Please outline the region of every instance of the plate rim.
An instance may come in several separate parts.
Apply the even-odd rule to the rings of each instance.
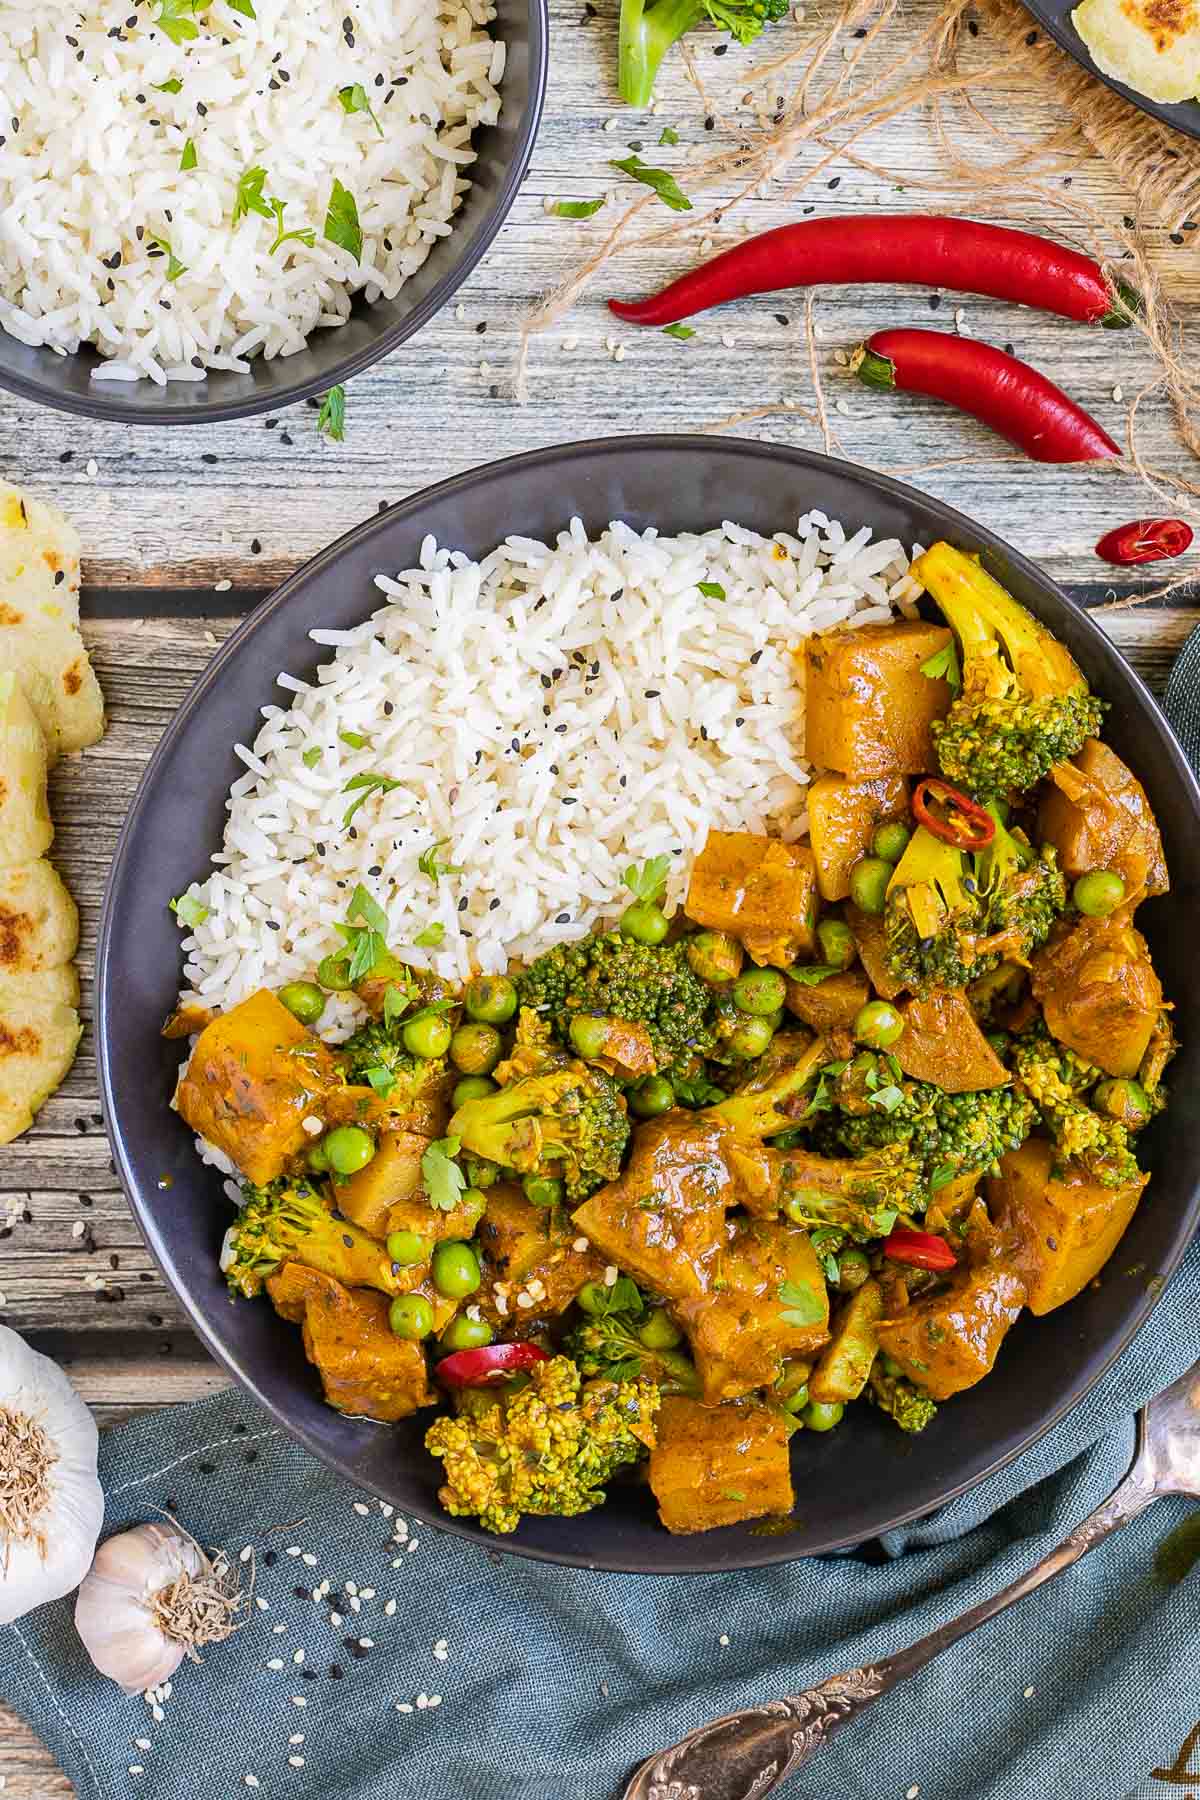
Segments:
[[[1200,96],[1181,102],[1162,102],[1140,93],[1119,79],[1104,72],[1095,61],[1088,47],[1072,23],[1070,15],[1076,0],[1071,0],[1065,11],[1053,11],[1049,0],[1023,0],[1023,4],[1034,20],[1047,31],[1056,44],[1087,73],[1144,115],[1185,136],[1200,141]]]

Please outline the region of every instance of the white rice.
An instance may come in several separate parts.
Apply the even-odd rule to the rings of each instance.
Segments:
[[[800,837],[806,829],[803,701],[794,649],[810,633],[840,624],[885,622],[919,593],[898,540],[872,543],[866,527],[847,540],[841,525],[814,511],[772,541],[730,523],[703,534],[662,537],[614,523],[592,542],[576,519],[553,546],[514,536],[479,563],[424,540],[419,567],[378,583],[389,601],[357,629],[311,633],[334,651],[311,686],[281,674],[290,707],[267,706],[253,748],[237,747],[248,771],[234,783],[216,871],[191,891],[211,913],[185,941],[186,983],[203,1004],[224,1009],[260,987],[307,975],[342,942],[335,929],[360,881],[387,912],[391,945],[447,978],[494,970],[585,934],[620,905],[622,870],[661,853],[671,856],[670,900],[683,896],[691,861],[713,827]],[[348,829],[343,823],[354,778],[375,773],[399,783],[391,792],[370,791]],[[417,859],[441,839],[440,860],[463,871],[432,880]],[[438,950],[410,948],[431,923],[445,931]],[[342,1036],[355,1015],[340,1011],[325,1022]],[[725,597],[701,594],[698,583],[719,585]]]
[[[69,353],[93,343],[105,359],[95,379],[204,380],[205,369],[248,369],[251,357],[291,355],[315,329],[345,323],[353,293],[392,298],[444,235],[467,187],[474,128],[497,120],[506,47],[486,31],[495,7],[482,0],[252,0],[253,20],[223,0],[208,0],[193,16],[197,36],[177,44],[156,24],[161,0],[0,0],[0,326],[25,343]],[[255,167],[265,170],[261,196],[284,202],[283,229],[316,231],[311,247],[295,239],[274,250],[277,221],[252,211],[233,224],[239,178]],[[323,236],[335,178],[354,196],[364,241],[359,259]],[[366,110],[346,111],[338,93],[362,86],[380,130]]]

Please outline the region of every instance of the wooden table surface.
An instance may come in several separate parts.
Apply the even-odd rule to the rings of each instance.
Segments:
[[[0,395],[0,475],[58,502],[77,520],[85,546],[85,633],[109,704],[104,742],[61,766],[54,777],[55,856],[81,906],[85,1020],[100,898],[111,850],[135,785],[160,734],[216,647],[273,584],[355,522],[462,467],[541,445],[614,432],[695,430],[765,403],[812,400],[799,296],[759,297],[702,322],[687,344],[618,325],[602,307],[603,292],[640,293],[688,265],[707,236],[719,247],[796,215],[777,182],[714,226],[695,228],[680,214],[678,241],[623,253],[612,274],[531,347],[528,403],[512,398],[520,325],[530,306],[601,233],[614,207],[582,225],[547,216],[544,201],[601,195],[616,179],[606,160],[641,145],[648,160],[675,168],[754,129],[754,109],[741,104],[755,53],[735,47],[715,61],[716,38],[697,40],[697,67],[709,97],[702,102],[677,58],[660,83],[656,117],[623,113],[614,94],[615,5],[555,0],[547,108],[531,172],[496,246],[443,315],[348,390],[346,441],[324,443],[310,407],[224,426],[160,431],[67,418]],[[27,1135],[0,1151],[0,1317],[64,1363],[103,1423],[142,1406],[190,1400],[224,1386],[144,1248],[113,1171],[99,1110],[94,1043],[86,1030],[75,1069]],[[919,290],[822,292],[816,306],[820,366],[843,455],[908,477],[1000,532],[1093,608],[1138,591],[1128,580],[1114,586],[1090,549],[1104,529],[1157,507],[1129,476],[1019,463],[982,429],[929,403],[876,396],[849,381],[836,355],[882,324],[954,324],[956,302]],[[957,328],[1018,351],[1057,379],[1119,436],[1122,405],[1154,372],[1147,347],[1134,333],[1109,334],[986,301],[963,301]],[[923,113],[895,119],[859,148],[904,173],[897,184],[837,162],[800,198],[819,212],[962,206],[937,186],[939,163]],[[1186,589],[1167,600],[1102,612],[1104,628],[1156,689],[1200,612],[1200,595]],[[72,1791],[34,1736],[0,1706],[0,1770],[5,1800],[43,1800]],[[1189,234],[1150,233],[1150,252],[1184,318],[1200,316],[1200,271]],[[1128,196],[1082,143],[1073,192],[1112,217],[1128,211]],[[1148,461],[1180,473],[1188,466],[1165,405],[1148,404],[1144,444]],[[1041,229],[1064,228],[1051,203],[1019,197],[980,216]],[[799,414],[748,424],[746,434],[820,447],[819,433]],[[1005,99],[1006,123],[1045,128],[1047,122],[1019,85]],[[796,49],[809,26],[787,22],[771,45]],[[789,80],[787,72],[754,88],[759,107]],[[916,0],[905,19],[913,31],[929,16],[929,0]],[[656,148],[664,125],[679,131],[678,148]]]

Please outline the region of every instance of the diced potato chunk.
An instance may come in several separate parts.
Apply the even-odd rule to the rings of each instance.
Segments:
[[[323,1103],[337,1078],[328,1048],[295,1019],[270,990],[262,989],[213,1021],[202,1033],[174,1098],[178,1110],[191,1129],[222,1150],[251,1182],[262,1185],[274,1180],[310,1142],[302,1121],[308,1116],[323,1116]]]
[[[1038,815],[1041,838],[1055,846],[1060,866],[1069,881],[1094,870],[1111,870],[1123,876],[1129,896],[1140,890],[1150,896],[1168,891],[1169,881],[1160,833],[1143,787],[1124,762],[1101,740],[1089,739],[1075,758],[1052,769]]]
[[[858,1398],[865,1387],[878,1350],[877,1326],[884,1312],[883,1292],[877,1280],[868,1279],[846,1303],[833,1319],[833,1337],[818,1359],[809,1382],[810,1399],[823,1404],[848,1403]]]
[[[340,1211],[364,1230],[381,1239],[396,1227],[387,1222],[389,1209],[398,1203],[409,1200],[422,1189],[421,1159],[430,1141],[424,1137],[404,1132],[381,1132],[377,1140],[376,1155],[363,1169],[338,1185],[337,1202]]]
[[[883,917],[865,913],[848,901],[844,908],[845,919],[853,934],[860,959],[877,994],[884,999],[892,999],[905,990],[902,983],[896,981],[889,969],[886,958],[886,925]]]
[[[783,1221],[741,1220],[712,1272],[712,1289],[703,1298],[680,1305],[677,1314],[689,1337],[705,1400],[714,1403],[738,1397],[775,1381],[785,1357],[806,1355],[819,1349],[828,1339],[829,1301],[824,1274],[805,1231]]]
[[[523,1314],[531,1321],[564,1312],[587,1282],[603,1279],[605,1260],[592,1249],[575,1250],[581,1234],[573,1227],[555,1230],[553,1211],[532,1205],[518,1186],[505,1183],[488,1190],[485,1210],[477,1235],[495,1282],[486,1284],[479,1297],[483,1309],[493,1320],[504,1319],[506,1332],[521,1324]],[[496,1307],[494,1287],[502,1284],[507,1308],[503,1313]],[[518,1307],[516,1294],[526,1291],[535,1302],[531,1308]]]
[[[698,924],[737,935],[754,962],[785,968],[813,951],[817,910],[815,861],[811,849],[743,832],[728,833],[713,830],[693,867],[685,911]]]
[[[372,1290],[348,1289],[330,1277],[297,1263],[288,1263],[267,1280],[267,1291],[281,1317],[301,1324],[305,1353],[320,1373],[325,1397],[330,1405],[344,1413],[391,1423],[408,1416],[422,1406],[434,1404],[436,1397],[430,1385],[424,1353],[419,1344],[399,1338],[388,1326],[388,1301]]]
[[[1032,962],[1032,988],[1052,1035],[1088,1062],[1119,1078],[1136,1075],[1158,1022],[1164,998],[1143,937],[1122,914],[1100,918],[1080,917],[1072,926],[1062,920]]]
[[[1002,1156],[999,1175],[988,1180],[988,1202],[998,1225],[1013,1238],[1017,1267],[1026,1284],[1030,1310],[1040,1316],[1075,1298],[1108,1262],[1132,1218],[1149,1176],[1120,1187],[1106,1187],[1091,1179],[1079,1165],[1071,1163],[1055,1170],[1055,1151],[1047,1141],[1030,1138],[1023,1146]]]
[[[789,979],[785,1003],[787,1010],[810,1026],[821,1036],[838,1029],[849,1029],[861,1008],[870,997],[870,983],[865,969],[856,967],[827,977],[818,983],[811,984]]]
[[[929,726],[948,712],[952,697],[945,679],[923,676],[920,667],[952,641],[949,628],[920,621],[903,621],[892,624],[861,627],[808,638],[802,650],[806,673],[806,756],[811,763],[861,781],[882,777],[924,773],[936,767]]]
[[[821,897],[830,902],[846,898],[850,892],[850,870],[861,857],[869,854],[875,829],[885,821],[905,816],[908,806],[908,781],[901,776],[884,776],[873,780],[855,781],[836,775],[822,775],[808,788],[809,831]]]
[[[743,1401],[712,1408],[685,1396],[665,1396],[656,1419],[657,1440],[649,1460],[649,1479],[664,1527],[676,1534],[699,1532],[770,1514],[788,1515],[795,1504],[789,1462],[789,1432],[784,1414],[761,1403]]]
[[[912,997],[898,1007],[906,1022],[903,1034],[891,1048],[905,1074],[913,1079],[932,1083],[953,1094],[1005,1086],[1010,1077],[981,1030],[962,991],[936,991],[924,999]]]
[[[1025,1295],[1024,1283],[1016,1270],[1003,1261],[990,1261],[956,1271],[947,1289],[917,1299],[896,1316],[883,1321],[878,1328],[879,1348],[898,1362],[906,1376],[932,1398],[939,1401],[975,1384],[990,1372],[1005,1335],[1020,1314]]]

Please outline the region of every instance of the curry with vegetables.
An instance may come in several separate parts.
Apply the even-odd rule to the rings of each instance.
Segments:
[[[197,1037],[175,1100],[189,1126],[238,1170],[243,1201],[221,1253],[229,1286],[296,1323],[331,1406],[386,1423],[443,1404],[426,1434],[447,1511],[508,1533],[528,1514],[578,1515],[600,1504],[612,1479],[646,1479],[667,1530],[690,1533],[792,1510],[796,1435],[837,1430],[854,1402],[874,1406],[911,1434],[989,1373],[1015,1320],[1066,1305],[1102,1272],[1144,1194],[1137,1135],[1167,1103],[1163,1075],[1174,1049],[1169,1010],[1135,914],[1169,882],[1156,820],[1136,776],[1099,737],[1103,709],[1069,654],[972,559],[943,542],[912,567],[942,616],[816,635],[797,650],[806,691],[805,752],[816,773],[795,841],[714,830],[692,865],[682,912],[666,916],[667,856],[626,871],[631,900],[615,925],[461,988],[439,981],[388,946],[386,914],[364,886],[351,895],[342,953],[276,993],[262,990],[221,1016],[172,1024]],[[341,1044],[320,1036],[334,995],[363,1021]]]

